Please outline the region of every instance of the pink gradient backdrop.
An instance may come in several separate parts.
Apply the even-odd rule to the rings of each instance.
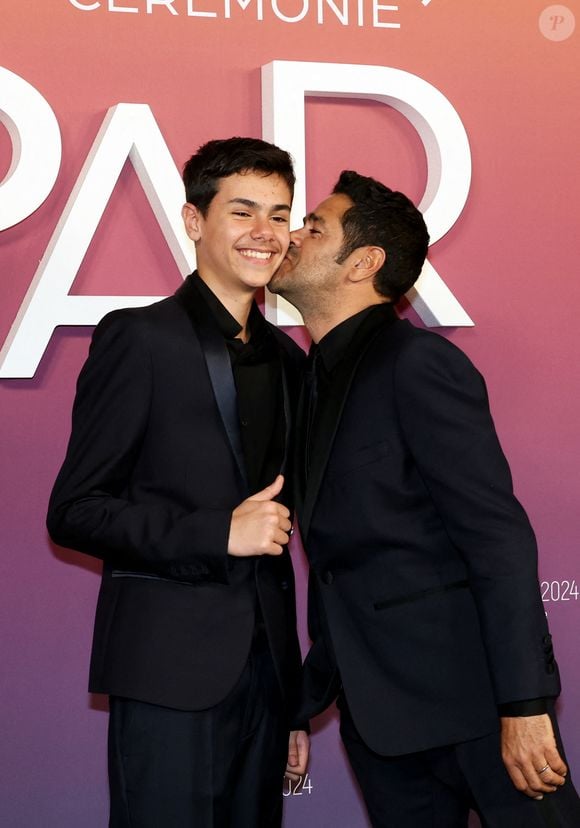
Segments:
[[[236,134],[261,135],[260,66],[274,59],[380,64],[412,71],[439,88],[457,109],[469,134],[473,160],[473,180],[467,207],[452,231],[431,249],[431,261],[476,322],[476,328],[441,331],[465,350],[487,378],[496,425],[512,466],[517,492],[530,514],[541,548],[541,577],[547,581],[580,580],[577,562],[579,498],[578,478],[580,394],[576,350],[580,285],[577,277],[579,108],[578,33],[560,44],[542,37],[537,19],[548,3],[526,0],[463,3],[458,0],[402,0],[396,16],[401,30],[345,27],[330,19],[321,27],[312,11],[299,24],[283,24],[265,3],[264,22],[236,6],[226,21],[216,0],[198,6],[218,11],[218,19],[188,19],[180,2],[177,18],[158,6],[152,15],[78,11],[66,0],[43,4],[2,1],[0,64],[26,79],[46,97],[58,117],[63,137],[63,160],[57,183],[47,200],[31,217],[0,234],[0,343],[4,340],[107,109],[118,102],[149,103],[178,166],[204,140]],[[45,502],[65,448],[76,375],[87,353],[90,330],[70,327],[55,333],[34,380],[0,381],[2,428],[0,611],[2,626],[0,820],[5,826],[95,828],[106,823],[105,713],[103,700],[86,695],[86,678],[99,566],[93,560],[50,546],[44,527]],[[425,185],[426,163],[421,143],[404,117],[380,104],[314,99],[307,104],[308,205],[325,196],[343,166],[376,176],[419,201]],[[76,293],[169,293],[179,284],[179,275],[133,171],[126,166],[73,288]],[[332,714],[315,728],[311,794],[287,797],[285,826],[358,828],[367,825],[337,743]],[[559,710],[572,764],[580,774],[580,668],[576,657],[580,603],[574,600],[546,603],[565,686]],[[0,125],[0,179],[10,164],[11,144]],[[304,560],[296,546],[300,615],[304,617]],[[285,14],[297,14],[297,3],[279,4]],[[123,5],[145,8],[145,2],[127,0]],[[580,18],[580,4],[566,3]],[[293,333],[305,345],[303,331]]]

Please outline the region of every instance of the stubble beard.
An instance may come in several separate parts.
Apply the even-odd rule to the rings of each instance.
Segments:
[[[283,297],[299,311],[305,321],[313,319],[322,319],[334,313],[336,304],[334,300],[338,283],[336,270],[341,268],[335,258],[333,261],[311,261],[309,266],[304,265],[299,261],[276,281],[276,273],[273,278],[275,284],[270,288],[272,292]]]
[[[282,275],[277,279],[277,271],[274,275],[268,287],[271,292],[282,297],[295,307],[302,315],[303,311],[302,308],[304,296],[308,288],[304,285],[300,285],[299,276],[296,279],[296,269],[291,269],[288,275]]]

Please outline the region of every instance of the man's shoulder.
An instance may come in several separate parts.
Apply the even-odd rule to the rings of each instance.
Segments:
[[[442,334],[435,331],[417,326],[406,319],[399,319],[385,332],[386,336],[380,337],[379,341],[382,347],[390,350],[399,355],[404,355],[408,360],[420,359],[431,353],[442,358],[459,359],[468,359],[467,355],[456,345]]]
[[[454,343],[438,332],[416,326],[408,320],[399,320],[392,328],[388,337],[382,337],[380,345],[384,359],[389,361],[393,364],[396,375],[400,377],[407,376],[411,382],[414,377],[421,378],[437,375],[456,381],[461,381],[468,377],[481,377],[479,371],[465,352]]]
[[[148,305],[144,306],[119,308],[107,313],[99,322],[96,329],[97,334],[113,328],[125,328],[129,330],[145,329],[171,323],[184,314],[183,310],[173,295]]]

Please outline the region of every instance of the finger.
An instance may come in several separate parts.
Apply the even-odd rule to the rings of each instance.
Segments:
[[[510,763],[506,763],[506,769],[515,788],[521,793],[533,799],[542,799],[544,794],[530,787],[524,773],[515,765]]]
[[[271,543],[263,550],[262,554],[267,555],[277,556],[281,555],[283,551],[283,547],[276,543]]]
[[[298,765],[293,769],[303,777],[305,773],[308,765],[310,742],[308,734],[304,731],[300,730],[300,731],[295,732],[295,741],[297,746],[298,756]]]
[[[278,523],[278,527],[289,535],[292,527],[291,521],[286,518],[280,518]]]
[[[555,789],[562,786],[566,782],[566,777],[562,775],[555,773],[549,769],[544,772],[539,774],[538,775],[543,784]]]
[[[568,769],[566,764],[561,757],[556,747],[551,747],[546,749],[545,753],[546,759],[545,764],[548,764],[551,772],[564,779],[568,772]]]
[[[279,494],[283,487],[284,483],[284,478],[282,475],[278,475],[274,481],[263,489],[250,497],[249,500],[266,501],[271,500]]]
[[[566,778],[565,774],[556,772],[552,767],[547,757],[543,766],[535,771],[543,784],[553,787],[559,787],[564,784]],[[565,768],[564,763],[560,763],[559,767],[563,766]]]
[[[276,529],[273,534],[272,540],[277,544],[284,546],[288,544],[289,540],[289,535],[281,529]]]
[[[305,774],[308,763],[308,750],[304,750],[303,747],[299,752],[298,765],[297,763],[296,771],[303,775]]]
[[[528,785],[521,771],[514,765],[505,763],[506,769],[515,788],[522,793],[526,793],[528,790]]]
[[[286,779],[288,779],[294,782],[298,782],[301,778],[301,774],[298,773],[294,771],[289,768],[287,768],[284,775]]]
[[[522,768],[522,773],[527,783],[529,790],[533,792],[535,795],[554,792],[557,788],[553,785],[548,783],[538,771],[533,763],[526,763]]]
[[[287,765],[295,768],[298,763],[298,756],[299,752],[296,735],[296,731],[291,731],[289,736],[288,759]]]

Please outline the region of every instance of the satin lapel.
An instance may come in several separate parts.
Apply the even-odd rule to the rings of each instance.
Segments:
[[[239,425],[237,402],[237,394],[228,350],[223,337],[218,328],[213,322],[211,315],[190,277],[176,292],[176,297],[184,307],[192,322],[201,345],[218,409],[235,459],[246,496],[250,495]]]
[[[310,526],[312,515],[348,394],[357,369],[364,355],[376,337],[397,319],[396,313],[391,305],[380,305],[364,319],[350,343],[348,354],[337,368],[331,387],[329,396],[320,412],[320,418],[317,428],[317,433],[322,436],[318,444],[313,450],[310,470],[306,484],[300,520],[300,528],[303,539],[306,540]]]

